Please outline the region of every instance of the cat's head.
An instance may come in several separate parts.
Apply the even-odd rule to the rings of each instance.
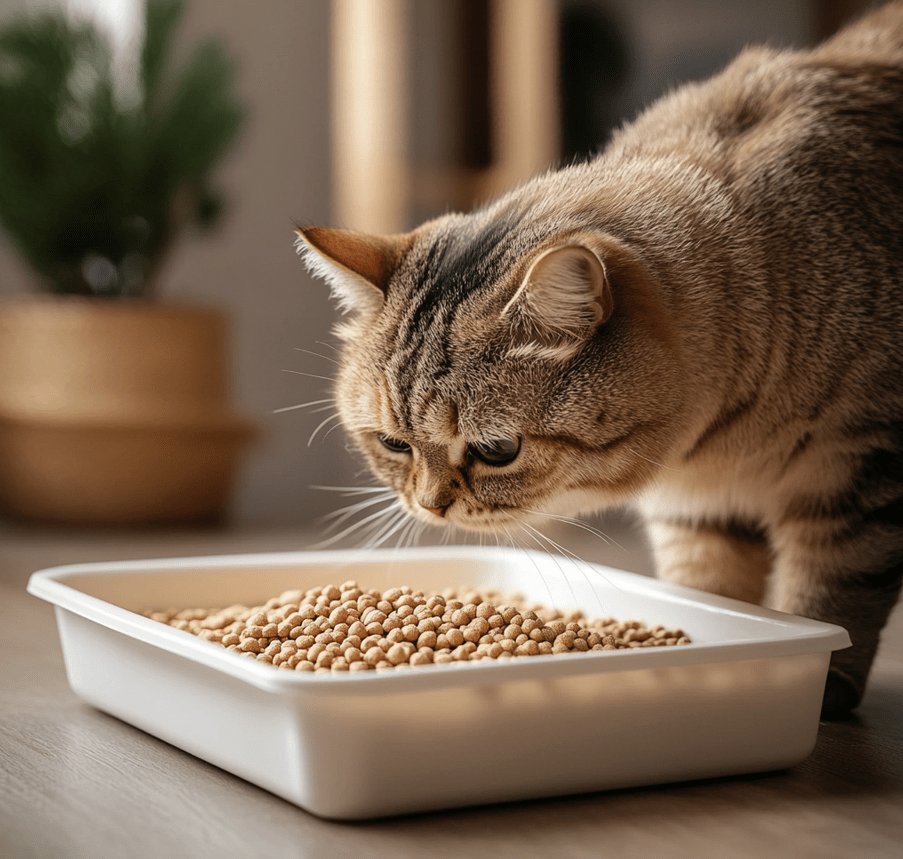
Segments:
[[[531,228],[502,217],[449,215],[404,235],[377,237],[324,228],[301,228],[298,245],[312,273],[326,278],[346,315],[335,331],[344,343],[336,390],[337,406],[345,428],[379,480],[396,491],[411,516],[434,525],[449,522],[469,530],[498,531],[537,513],[573,514],[627,501],[645,485],[673,441],[673,428],[682,409],[681,378],[674,336],[645,270],[622,244],[599,232],[557,227]]]

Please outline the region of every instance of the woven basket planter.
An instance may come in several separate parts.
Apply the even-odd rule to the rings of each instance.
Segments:
[[[124,301],[48,299],[9,303],[0,307],[0,511],[11,517],[46,522],[87,525],[134,525],[217,521],[227,513],[240,461],[255,434],[254,426],[231,410],[228,399],[227,319],[216,310]]]

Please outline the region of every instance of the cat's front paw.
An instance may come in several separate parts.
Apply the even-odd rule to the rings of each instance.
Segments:
[[[855,681],[843,672],[835,668],[831,668],[828,673],[822,707],[821,715],[822,719],[834,721],[847,718],[852,710],[860,703],[862,696],[862,691]]]

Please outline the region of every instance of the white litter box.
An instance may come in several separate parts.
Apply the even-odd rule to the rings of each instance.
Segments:
[[[325,818],[354,819],[780,769],[803,761],[814,747],[830,653],[851,644],[843,628],[673,586],[639,575],[518,550],[451,547],[398,550],[287,553],[72,565],[34,573],[27,590],[54,604],[69,681],[74,691],[88,703]],[[404,671],[313,674],[279,670],[142,616],[149,609],[258,605],[283,591],[351,580],[368,589],[407,585],[433,594],[447,587],[493,588],[557,607],[684,629],[692,645],[567,654],[418,667]]]

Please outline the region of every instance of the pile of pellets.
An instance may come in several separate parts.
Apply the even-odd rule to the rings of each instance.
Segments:
[[[588,622],[581,611],[561,611],[511,595],[505,598],[496,591],[456,591],[451,588],[432,596],[404,587],[365,591],[353,580],[340,585],[287,591],[259,606],[233,605],[227,608],[148,611],[145,616],[219,644],[238,654],[288,670],[324,673],[408,668],[413,666],[495,659],[500,660],[539,655],[689,644],[681,629],[649,628],[637,620],[619,622],[607,617]]]

